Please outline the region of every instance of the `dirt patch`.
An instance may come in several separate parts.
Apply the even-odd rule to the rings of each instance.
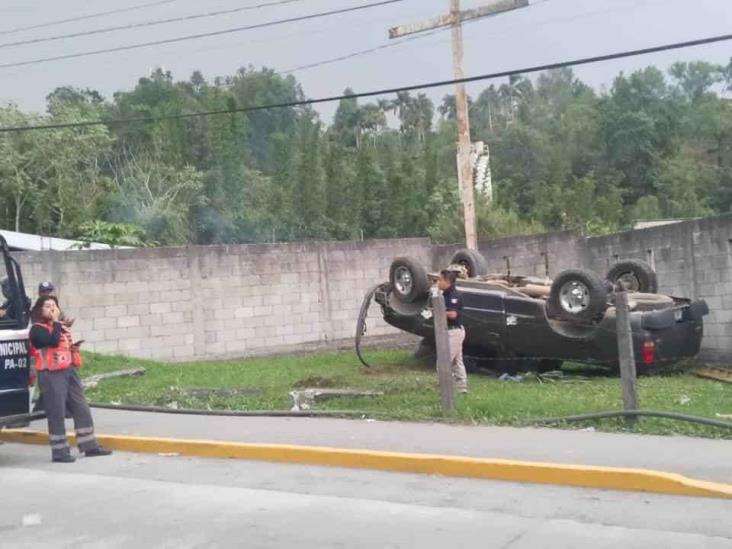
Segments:
[[[188,388],[181,391],[184,396],[204,399],[212,397],[222,397],[227,398],[241,396],[259,396],[263,394],[263,390],[258,388]]]
[[[312,376],[300,380],[293,385],[294,388],[329,388],[341,386],[342,382],[336,378],[332,378],[316,376]]]

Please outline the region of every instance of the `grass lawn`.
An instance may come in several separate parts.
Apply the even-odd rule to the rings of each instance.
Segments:
[[[86,392],[90,401],[167,406],[174,403],[180,408],[239,410],[288,410],[289,391],[299,387],[347,387],[385,392],[381,397],[337,399],[317,404],[316,409],[378,412],[391,419],[423,421],[440,419],[440,405],[436,373],[414,362],[409,353],[402,351],[369,352],[369,360],[379,366],[369,369],[360,365],[353,353],[281,357],[219,362],[201,362],[181,364],[166,364],[128,358],[87,354],[82,376],[134,367],[146,367],[144,377],[105,380]],[[470,378],[470,394],[460,398],[456,415],[451,422],[518,425],[527,418],[560,416],[622,408],[620,382],[618,378],[598,377],[542,383],[527,380],[521,383],[504,382],[474,374]],[[642,408],[678,412],[714,418],[717,413],[732,414],[732,384],[700,379],[686,372],[639,379],[639,396]],[[633,431],[658,434],[680,434],[709,437],[732,438],[732,431],[692,424],[643,418]],[[244,395],[196,397],[186,393],[187,388],[217,388],[252,389]],[[593,426],[599,430],[618,431],[629,430],[622,419],[571,425],[573,429]]]

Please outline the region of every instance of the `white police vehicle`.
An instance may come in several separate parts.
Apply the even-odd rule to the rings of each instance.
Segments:
[[[26,426],[33,417],[31,413],[32,399],[30,346],[29,338],[30,316],[30,304],[26,294],[19,264],[10,254],[7,242],[0,234],[0,278],[2,278],[2,301],[0,305],[0,428]]]

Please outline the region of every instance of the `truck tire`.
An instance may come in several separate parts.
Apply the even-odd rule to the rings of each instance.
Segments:
[[[650,265],[644,261],[640,260],[626,260],[617,263],[607,272],[606,279],[616,287],[621,284],[627,291],[654,294],[658,292],[658,286],[657,275]]]
[[[467,271],[468,277],[472,278],[486,274],[488,269],[486,260],[478,251],[469,249],[461,249],[454,254],[451,260],[451,264],[456,264],[464,266]]]
[[[580,269],[563,271],[553,282],[546,308],[548,316],[567,321],[590,323],[601,318],[604,314],[607,307],[608,293],[606,283],[598,275],[591,271]]]
[[[401,301],[405,303],[412,303],[426,296],[429,289],[429,282],[426,270],[417,259],[409,257],[401,257],[396,259],[391,263],[389,279],[393,294]]]

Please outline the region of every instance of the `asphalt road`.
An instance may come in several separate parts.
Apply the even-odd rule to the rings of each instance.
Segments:
[[[663,496],[451,478],[229,460],[212,460],[153,455],[119,454],[106,458],[81,459],[72,465],[50,464],[48,448],[8,444],[0,445],[0,547],[125,547],[197,547],[398,548],[588,548],[732,548],[731,502],[722,500]]]

